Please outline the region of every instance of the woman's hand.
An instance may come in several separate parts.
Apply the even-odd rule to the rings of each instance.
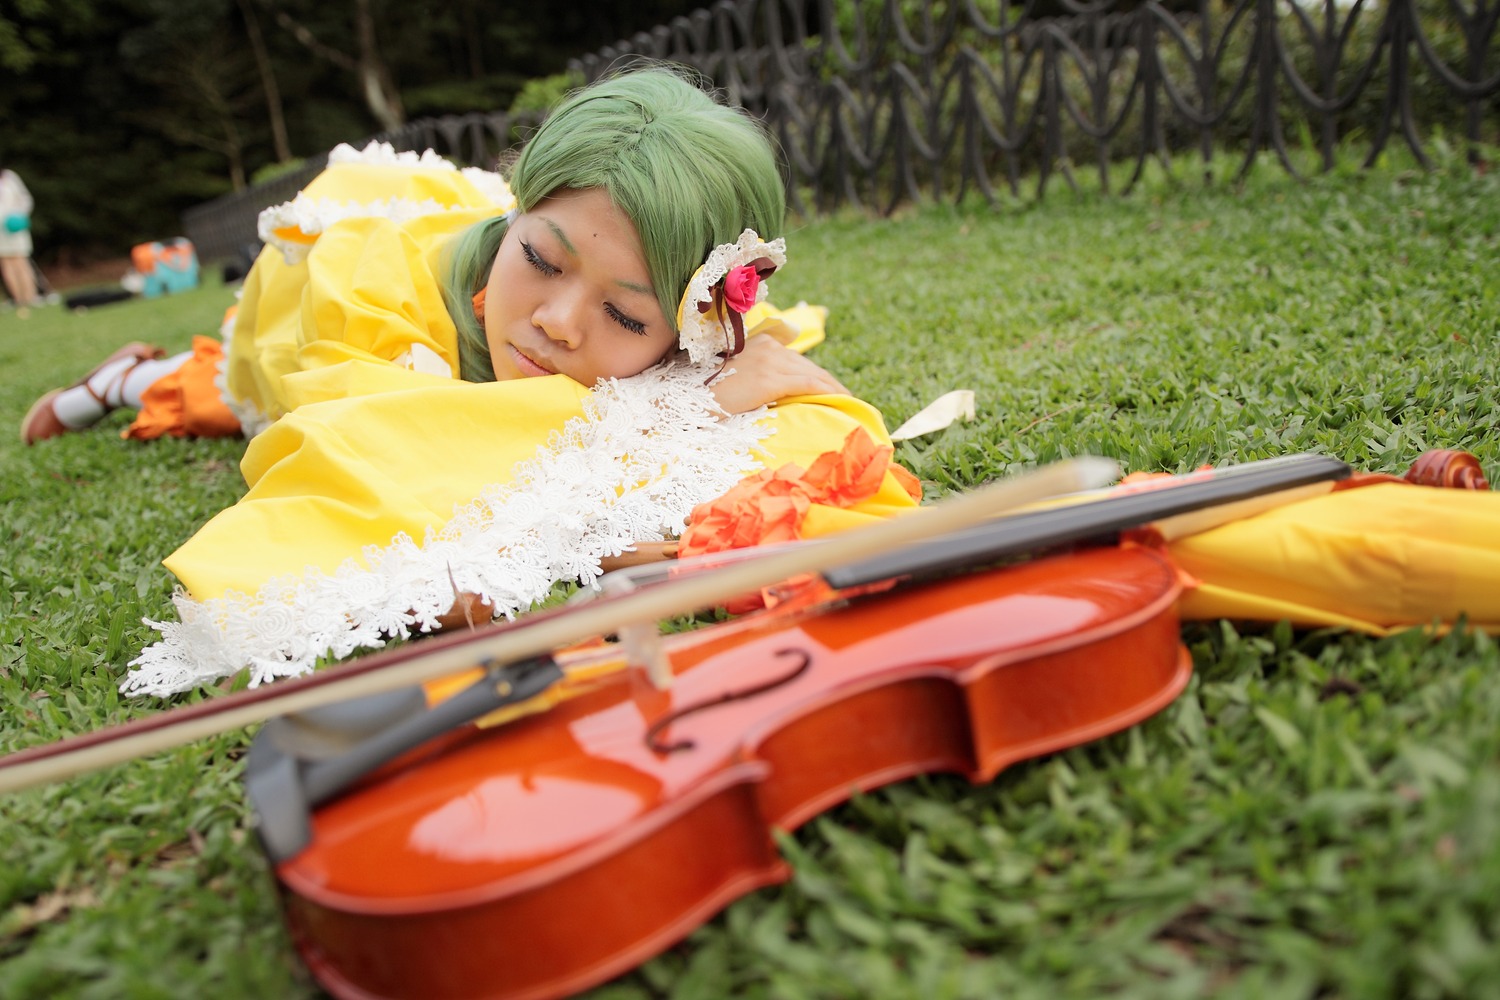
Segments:
[[[446,630],[464,627],[471,629],[492,621],[495,614],[493,606],[483,600],[479,595],[467,592],[456,594],[455,602],[448,611],[437,618],[440,629]]]
[[[750,337],[744,350],[729,360],[728,366],[733,372],[712,382],[711,390],[721,408],[730,414],[743,413],[790,396],[814,394],[835,394],[850,395],[849,391],[829,373],[802,355],[784,346],[768,335]]]

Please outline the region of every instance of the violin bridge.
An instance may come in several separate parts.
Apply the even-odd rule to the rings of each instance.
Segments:
[[[642,670],[655,690],[669,689],[673,677],[670,662],[663,647],[660,633],[654,621],[635,622],[619,627],[617,631],[629,668]],[[601,589],[608,595],[626,594],[639,588],[625,572],[605,575],[601,581]]]
[[[661,637],[654,622],[646,623],[634,623],[620,628],[618,633],[624,649],[628,665],[632,668],[643,670],[654,688],[664,691],[670,687],[673,676],[670,664],[662,645]]]

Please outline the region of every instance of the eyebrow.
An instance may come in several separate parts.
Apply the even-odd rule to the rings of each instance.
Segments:
[[[545,217],[540,217],[571,256],[578,257],[578,251],[561,228],[552,220]],[[616,282],[618,286],[637,293],[655,297],[654,289],[650,286],[624,280],[620,280]]]
[[[559,226],[551,220],[543,217],[543,220],[555,236],[562,244],[567,252],[574,257],[578,256],[577,250]]]

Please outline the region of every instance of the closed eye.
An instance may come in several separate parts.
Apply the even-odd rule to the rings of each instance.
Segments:
[[[540,273],[549,277],[561,273],[560,269],[549,263],[539,255],[532,245],[524,241],[519,242],[527,261]]]
[[[639,335],[646,335],[646,324],[629,316],[610,303],[605,303],[605,309],[610,318],[625,329]]]

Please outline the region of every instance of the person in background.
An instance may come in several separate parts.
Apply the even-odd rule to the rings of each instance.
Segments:
[[[14,171],[0,167],[0,279],[16,305],[20,316],[26,317],[28,307],[38,303],[37,287],[30,260],[33,249],[30,227],[33,199],[25,184]]]

